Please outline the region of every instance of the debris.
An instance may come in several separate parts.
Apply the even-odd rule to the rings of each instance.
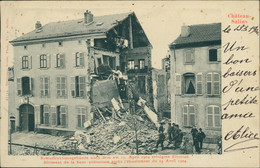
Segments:
[[[100,111],[98,107],[96,108],[100,115],[103,119],[106,123],[106,120]]]

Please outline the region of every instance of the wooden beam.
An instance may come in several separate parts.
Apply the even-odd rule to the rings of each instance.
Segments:
[[[117,30],[116,32],[115,28],[112,29],[115,34],[118,35]]]
[[[106,120],[100,111],[98,107],[96,108],[99,113],[105,122],[106,122]]]
[[[130,14],[129,19],[129,35],[130,45],[130,49],[133,49],[133,40],[132,27],[132,17]]]

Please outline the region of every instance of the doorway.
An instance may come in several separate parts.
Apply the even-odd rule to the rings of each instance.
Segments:
[[[34,114],[34,107],[32,105],[28,104],[24,104],[22,105],[21,105],[19,109],[20,119],[20,131],[34,131],[35,127]]]

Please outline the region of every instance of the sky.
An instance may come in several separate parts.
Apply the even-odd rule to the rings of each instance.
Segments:
[[[182,24],[189,25],[198,24],[215,23],[221,21],[221,15],[220,10],[217,6],[217,4],[209,3],[185,2],[175,1],[177,2],[152,1],[148,2],[142,1],[127,1],[123,2],[113,1],[95,2],[87,1],[70,1],[56,2],[52,1],[46,2],[41,1],[35,2],[25,2],[5,2],[9,7],[3,9],[3,23],[8,22],[8,37],[9,41],[15,38],[34,30],[36,21],[40,21],[44,25],[50,22],[64,21],[74,19],[78,19],[83,18],[85,10],[89,10],[96,16],[113,14],[130,12],[134,11],[145,32],[153,47],[152,52],[152,66],[155,68],[161,68],[161,59],[165,57],[168,49],[168,45],[172,42],[179,36]],[[12,46],[8,43],[9,47],[8,60],[9,66],[12,66],[13,60]]]

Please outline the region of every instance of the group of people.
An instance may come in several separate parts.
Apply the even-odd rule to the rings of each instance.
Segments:
[[[183,133],[182,131],[177,124],[173,123],[169,123],[168,126],[167,130],[168,140],[168,146],[171,144],[173,144],[175,148],[179,148],[183,140]],[[204,132],[203,133],[202,128],[199,128],[199,131],[194,125],[192,129],[191,128],[191,133],[193,140],[193,146],[195,147],[195,151],[198,153],[200,153],[203,146],[203,140],[204,140],[206,136]],[[160,144],[161,146],[163,151],[164,149],[164,142],[166,138],[164,131],[163,123],[160,123],[159,130],[159,134],[156,146],[157,149]]]
[[[191,128],[191,132],[193,139],[193,144],[195,147],[195,151],[199,153],[200,153],[203,146],[203,140],[204,140],[206,136],[204,132],[203,133],[202,128],[199,128],[199,132],[195,126],[193,126],[192,130]]]
[[[180,147],[180,146],[182,142],[183,137],[183,133],[179,127],[180,126],[174,123],[169,123],[168,126],[167,130],[168,140],[168,144],[167,146],[171,145],[169,144],[174,144],[175,149],[176,148]],[[157,149],[160,144],[162,148],[162,150],[164,150],[164,146],[163,143],[165,140],[164,130],[165,130],[163,126],[163,123],[160,123],[160,126],[158,132],[159,130],[159,135],[156,146]]]

